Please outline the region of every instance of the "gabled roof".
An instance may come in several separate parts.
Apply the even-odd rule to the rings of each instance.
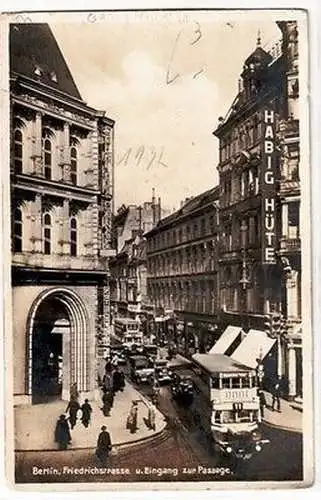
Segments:
[[[10,24],[10,72],[25,76],[39,82],[79,100],[83,100],[74,81],[71,73],[55,38],[48,24],[43,23],[39,24],[29,23],[23,24]]]

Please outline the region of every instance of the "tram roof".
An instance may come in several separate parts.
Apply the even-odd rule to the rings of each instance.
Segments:
[[[253,371],[252,369],[234,360],[228,356],[223,354],[201,354],[197,353],[192,356],[193,361],[198,365],[210,373],[231,373],[246,372]]]

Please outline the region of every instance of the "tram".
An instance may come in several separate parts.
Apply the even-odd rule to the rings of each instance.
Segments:
[[[194,377],[195,395],[192,409],[194,417],[206,433],[213,439],[215,447],[222,452],[237,459],[249,459],[256,453],[260,452],[263,446],[270,441],[263,439],[260,429],[261,418],[257,379],[255,371],[235,361],[228,356],[221,354],[195,354],[192,356]]]

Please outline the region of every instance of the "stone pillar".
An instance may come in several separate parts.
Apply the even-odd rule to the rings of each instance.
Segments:
[[[70,395],[70,388],[71,380],[70,376],[71,368],[70,358],[71,354],[70,350],[71,334],[71,328],[69,331],[63,334],[63,341],[62,339],[63,345],[62,353],[63,363],[63,374],[62,379],[63,383],[62,388],[62,399],[68,402]]]
[[[288,347],[288,372],[289,394],[289,398],[293,399],[296,395],[297,390],[296,385],[296,352],[295,348],[293,344],[289,344]]]
[[[32,222],[32,231],[31,240],[33,244],[33,248],[32,250],[36,253],[42,253],[42,196],[38,193],[35,198],[33,205],[31,218]]]
[[[282,237],[287,237],[288,233],[288,205],[289,204],[285,203],[283,204],[282,205]]]
[[[60,227],[60,234],[61,236],[59,244],[60,246],[60,253],[62,254],[69,255],[70,251],[70,246],[69,239],[70,241],[69,216],[69,202],[68,198],[63,200],[63,205],[61,210]]]
[[[293,318],[297,319],[298,317],[298,271],[292,270],[286,278],[286,296],[287,318]]]
[[[62,177],[64,182],[70,182],[70,130],[69,123],[65,122],[64,124],[63,131],[63,152],[62,165],[63,173]]]

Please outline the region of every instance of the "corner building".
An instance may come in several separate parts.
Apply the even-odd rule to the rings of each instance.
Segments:
[[[71,385],[76,383],[81,397],[95,397],[98,362],[109,342],[110,326],[110,311],[108,259],[111,254],[111,219],[113,179],[113,121],[102,112],[89,107],[82,99],[50,28],[45,24],[11,25],[10,36],[10,123],[11,143],[10,166],[12,235],[12,258],[14,397],[16,404],[47,402],[55,398],[69,399]]]
[[[214,133],[219,139],[220,159],[218,167],[220,191],[220,235],[219,268],[221,324],[239,326],[247,333],[254,329],[262,332],[261,337],[254,337],[259,344],[259,358],[264,362],[266,374],[272,378],[278,374],[283,376],[287,393],[291,398],[302,394],[301,313],[301,274],[299,137],[298,34],[296,22],[277,22],[283,37],[270,52],[262,49],[259,37],[256,49],[245,61],[239,84],[239,91],[226,117],[219,119],[219,124]],[[276,340],[271,351],[271,341],[266,341],[265,315],[280,311],[286,319],[286,332]]]

